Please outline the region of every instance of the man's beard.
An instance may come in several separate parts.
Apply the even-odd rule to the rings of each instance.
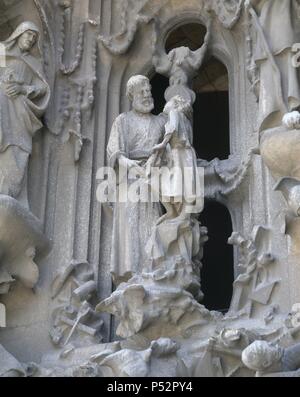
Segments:
[[[145,114],[149,113],[153,110],[154,106],[154,103],[152,98],[147,99],[149,100],[144,100],[143,102],[139,101],[134,101],[133,104],[133,108],[137,111],[141,113],[145,113]]]

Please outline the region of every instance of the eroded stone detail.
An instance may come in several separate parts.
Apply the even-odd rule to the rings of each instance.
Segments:
[[[230,244],[238,246],[241,252],[239,267],[244,271],[234,280],[234,291],[231,305],[230,312],[236,313],[242,311],[249,316],[251,315],[252,306],[254,303],[264,305],[269,303],[274,287],[280,280],[270,276],[269,268],[275,260],[272,254],[263,250],[263,240],[267,241],[267,235],[268,231],[265,227],[257,226],[253,230],[251,239],[246,239],[241,235],[235,232],[232,235],[229,240]]]
[[[0,70],[0,138],[1,143],[0,154],[0,247],[0,295],[8,294],[13,283],[18,281],[25,287],[33,289],[39,280],[39,269],[34,260],[36,254],[44,253],[50,248],[50,242],[44,234],[42,223],[30,212],[27,193],[28,169],[28,164],[32,149],[32,140],[37,131],[43,127],[42,117],[49,103],[50,97],[50,89],[45,77],[39,51],[40,37],[40,30],[34,23],[27,21],[19,24],[10,36],[2,43],[4,50],[3,56],[5,61]],[[5,316],[6,312],[5,307],[2,311],[3,315],[2,327],[6,326]],[[14,359],[7,353],[8,364]],[[5,360],[5,352],[3,348],[1,359]],[[3,370],[9,371],[8,367],[4,366]],[[17,367],[11,371],[19,372]]]
[[[1,107],[1,158],[1,180],[0,193],[21,200],[27,207],[27,170],[29,157],[32,151],[32,138],[37,131],[42,128],[41,118],[47,107],[50,97],[50,89],[45,79],[41,62],[38,54],[34,55],[33,51],[38,48],[40,30],[31,22],[22,22],[4,43],[6,67],[0,69],[1,77],[0,99]],[[16,114],[20,115],[16,119]]]
[[[139,27],[147,24],[154,19],[161,9],[167,4],[169,0],[164,0],[151,5],[151,7],[147,7],[149,4],[149,0],[143,0],[138,3],[131,0],[126,0],[122,2],[121,23],[121,28],[120,32],[109,37],[99,36],[99,39],[110,52],[115,55],[120,55],[124,54],[128,51],[134,40]]]
[[[54,281],[52,287],[52,299],[57,298],[56,301],[60,303],[54,310],[52,314],[52,327],[50,331],[50,336],[53,344],[65,348],[69,345],[76,346],[82,344],[86,345],[101,341],[101,330],[103,322],[94,309],[91,300],[96,291],[96,285],[94,272],[92,268],[89,264],[73,260],[63,273],[57,276]]]
[[[5,149],[0,154],[0,164],[18,158],[21,172],[9,172],[5,182],[23,193],[0,191],[0,294],[11,297],[19,284],[34,289],[40,273],[33,257],[47,249],[48,242],[42,230],[53,232],[55,253],[46,264],[60,270],[50,289],[53,274],[46,269],[41,280],[44,301],[39,301],[43,314],[37,312],[37,323],[43,321],[42,328],[32,322],[25,327],[39,340],[49,333],[54,346],[34,363],[22,364],[8,352],[11,339],[6,332],[0,346],[0,376],[125,376],[212,376],[299,376],[299,307],[293,299],[297,296],[300,243],[298,146],[300,122],[298,70],[291,63],[291,46],[299,40],[299,2],[295,0],[238,0],[140,1],[104,2],[65,0],[11,0],[0,3],[0,35],[4,41],[21,22],[33,19],[35,23],[30,30],[41,33],[45,77],[36,73],[42,69],[42,62],[32,55],[39,67],[30,69],[39,82],[51,86],[52,100],[48,101],[49,88],[39,97],[43,104],[37,123],[50,131],[45,140],[34,137],[35,167],[45,155],[44,169],[35,180],[31,169],[28,180],[36,193],[42,180],[40,207],[33,212],[44,215],[44,226],[28,210],[25,189],[29,149],[22,158],[17,144],[9,160]],[[235,278],[230,309],[226,314],[207,310],[201,303],[202,296],[200,271],[208,230],[196,219],[202,208],[196,205],[191,213],[186,214],[187,200],[179,204],[165,200],[176,196],[176,184],[156,192],[160,200],[153,212],[148,211],[139,204],[107,207],[95,204],[95,173],[105,162],[104,153],[108,142],[108,162],[118,172],[127,165],[149,186],[151,165],[170,167],[172,162],[182,167],[189,165],[194,172],[188,186],[195,187],[200,177],[196,172],[197,166],[204,166],[206,184],[201,195],[221,202],[231,211],[234,232],[228,242],[235,247]],[[191,87],[193,78],[210,54],[225,63],[229,72],[231,154],[227,160],[215,159],[209,163],[197,158],[192,146],[192,136],[204,136],[206,130],[194,131],[192,127],[192,106],[196,96]],[[163,41],[174,27],[198,21],[208,27],[203,46],[196,52],[180,46],[166,54]],[[140,73],[150,74],[152,66],[171,81],[165,95],[168,103],[162,115],[153,116],[149,81]],[[117,333],[121,341],[102,344],[102,333],[107,335],[113,331],[103,312],[110,313],[118,318]],[[18,319],[9,330],[15,340],[20,339],[20,324],[25,321]],[[286,202],[271,189],[272,181],[261,160],[268,168]],[[0,304],[0,326],[6,326],[5,306]],[[134,77],[125,100],[126,81],[137,73],[142,85]],[[110,270],[117,288],[111,295]],[[9,95],[17,95],[18,89],[12,85]],[[4,92],[0,107],[8,101]],[[41,117],[47,107],[47,116],[44,123]],[[198,198],[191,188],[193,203]],[[285,241],[282,231],[292,237]],[[166,210],[163,216],[159,209],[160,204]],[[48,297],[51,302],[51,316],[48,310]],[[129,101],[133,101],[133,110],[129,112]],[[51,317],[50,330],[45,320]]]
[[[191,88],[192,79],[194,78],[202,64],[207,51],[211,33],[211,17],[208,23],[206,35],[204,39],[204,43],[202,47],[195,51],[191,51],[188,47],[179,47],[172,50],[166,55],[165,49],[160,46],[158,42],[158,32],[155,32],[155,36],[153,42],[153,56],[152,61],[157,73],[164,75],[169,78],[170,85],[165,92],[165,99],[168,101],[177,95],[179,95],[194,104],[195,98],[195,94]]]

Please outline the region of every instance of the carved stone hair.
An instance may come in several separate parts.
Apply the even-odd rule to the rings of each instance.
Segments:
[[[134,90],[139,86],[145,83],[146,81],[149,85],[149,80],[146,76],[140,75],[135,75],[130,78],[127,83],[126,96],[132,101],[134,93]]]
[[[193,115],[193,109],[190,102],[186,100],[181,96],[179,95],[175,95],[177,96],[172,97],[166,104],[164,108],[164,113],[169,114],[170,110],[175,109],[185,114],[187,118],[192,119]]]
[[[268,368],[280,360],[283,354],[283,350],[278,346],[273,346],[269,344],[269,343],[265,341],[261,341],[257,340],[247,347],[242,353],[242,360],[245,365],[249,368],[256,371],[262,371]]]

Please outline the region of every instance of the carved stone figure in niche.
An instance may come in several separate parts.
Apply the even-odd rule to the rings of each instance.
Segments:
[[[0,69],[0,193],[18,199],[27,205],[27,194],[24,188],[29,157],[32,151],[32,137],[42,126],[41,118],[47,107],[50,97],[50,89],[45,79],[38,49],[39,29],[31,22],[22,22],[4,43],[6,67]]]
[[[108,163],[120,173],[125,169],[145,175],[146,164],[152,153],[152,148],[161,141],[163,136],[165,120],[164,116],[155,116],[151,114],[154,105],[149,81],[147,77],[138,75],[129,79],[127,86],[127,96],[132,102],[133,110],[118,116],[113,125],[107,149]],[[145,246],[150,236],[152,227],[160,216],[160,203],[152,203],[149,197],[149,202],[132,202],[128,200],[124,202],[116,202],[114,206],[111,263],[111,272],[116,283],[127,280],[140,269],[146,259]],[[128,189],[135,180],[131,178],[128,182]],[[123,232],[126,227],[126,233]]]
[[[168,212],[159,219],[154,228],[151,238],[145,248],[154,265],[162,261],[175,262],[179,257],[189,264],[193,263],[193,259],[198,262],[196,258],[200,251],[200,241],[201,231],[199,222],[194,215],[202,212],[203,204],[202,193],[200,187],[201,177],[198,171],[196,153],[192,146],[192,117],[193,111],[190,100],[185,99],[178,94],[166,104],[164,111],[168,116],[168,120],[165,126],[165,134],[163,142],[152,149],[160,160],[159,164],[168,163],[170,178],[161,184],[159,194],[160,200]],[[161,174],[164,175],[164,167]]]
[[[280,125],[282,119],[285,114],[293,111],[300,106],[300,89],[297,74],[297,69],[293,67],[292,60],[293,53],[291,51],[293,44],[297,42],[294,26],[293,16],[296,15],[296,7],[299,7],[298,0],[246,0],[245,5],[250,16],[249,20],[252,26],[250,30],[249,42],[254,42],[250,49],[252,55],[249,67],[249,72],[254,91],[259,99],[259,111],[258,122],[260,131]],[[292,119],[296,121],[295,115],[291,115]],[[292,120],[290,123],[287,119],[288,124],[294,124]]]
[[[165,155],[171,171],[173,171],[172,178],[169,184],[163,184],[160,194],[163,205],[166,207],[167,213],[157,222],[160,223],[167,219],[179,217],[184,220],[190,217],[190,213],[200,213],[202,209],[202,202],[201,197],[197,197],[197,187],[200,182],[200,177],[198,174],[196,153],[192,145],[193,137],[192,120],[193,110],[191,104],[178,95],[177,95],[166,104],[164,111],[168,116],[168,121],[165,127],[165,135],[162,143],[154,147],[153,151],[159,155]]]
[[[242,360],[245,365],[256,372],[256,376],[273,376],[284,376],[284,374],[280,375],[279,373],[286,373],[286,376],[300,377],[300,345],[299,343],[291,347],[284,349],[278,346],[274,346],[265,341],[255,341],[242,352]]]
[[[202,64],[207,51],[208,46],[211,33],[211,20],[210,18],[206,35],[204,39],[204,43],[202,47],[195,51],[191,51],[188,47],[179,47],[172,50],[167,54],[166,54],[164,49],[155,41],[153,45],[154,47],[154,54],[152,60],[156,72],[166,76],[170,78],[170,84],[165,93],[165,98],[167,101],[179,94],[193,103],[195,100],[195,93],[191,90],[192,80],[196,75],[199,69]]]

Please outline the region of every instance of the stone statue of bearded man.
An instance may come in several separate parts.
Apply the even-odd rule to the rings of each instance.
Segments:
[[[31,22],[22,22],[8,39],[1,43],[4,50],[4,59],[1,64],[5,66],[0,69],[0,193],[17,199],[27,206],[27,185],[26,180],[29,157],[32,151],[32,139],[34,135],[42,126],[41,118],[47,107],[50,97],[50,89],[44,76],[43,69],[38,47],[39,37],[39,29]]]
[[[162,115],[156,116],[151,113],[154,106],[149,80],[146,76],[138,75],[130,78],[127,84],[127,95],[132,103],[132,110],[118,116],[113,125],[107,148],[108,163],[118,174],[121,168],[126,168],[129,172],[134,169],[143,173],[147,166],[147,161],[152,154],[153,147],[163,139],[166,117]],[[147,258],[145,250],[146,244],[151,236],[152,228],[160,216],[160,204],[156,202],[151,202],[150,197],[148,202],[134,202],[129,199],[124,202],[117,201],[114,206],[111,260],[111,271],[115,284],[126,281],[135,274],[141,273],[144,263]],[[129,190],[134,180],[128,177],[127,181]]]

